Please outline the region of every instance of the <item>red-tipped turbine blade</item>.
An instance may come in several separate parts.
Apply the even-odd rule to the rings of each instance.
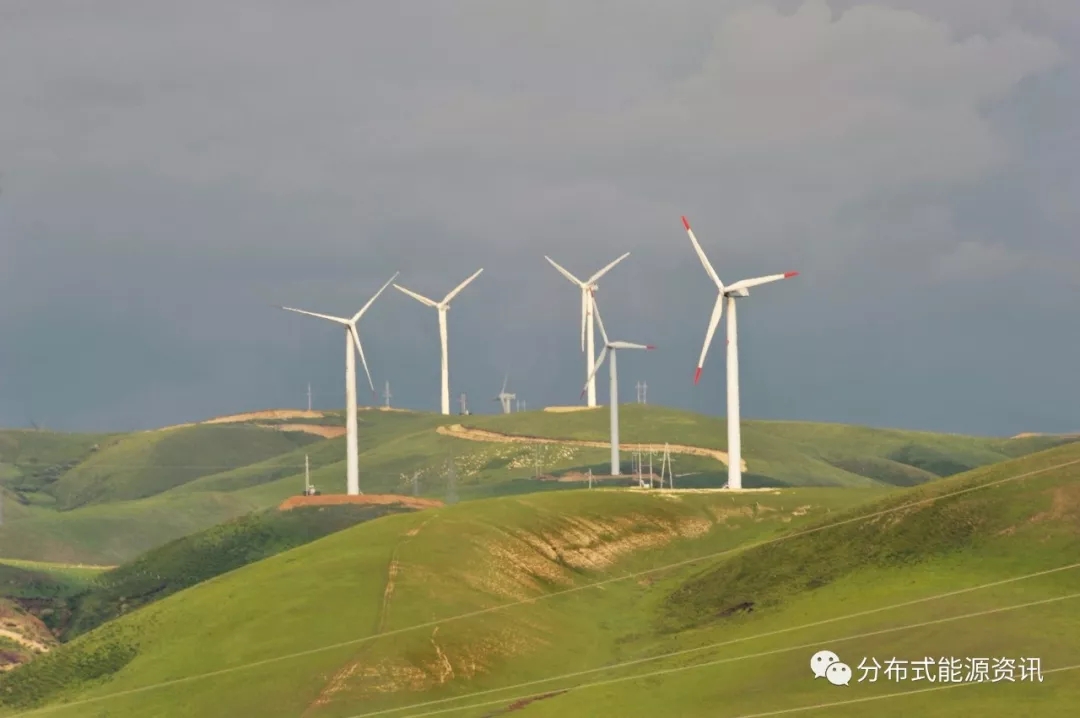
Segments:
[[[690,230],[690,224],[688,220],[685,216],[681,217],[683,225],[686,230]]]
[[[789,278],[800,275],[798,271],[790,271],[784,273],[784,279]]]
[[[647,345],[645,348],[648,350],[653,350],[656,348],[655,345]]]
[[[702,373],[702,367],[698,367],[696,370],[694,378],[694,384],[698,384],[700,377]]]

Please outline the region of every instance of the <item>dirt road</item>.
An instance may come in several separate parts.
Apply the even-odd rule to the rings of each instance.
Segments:
[[[532,437],[507,434],[485,430],[465,427],[459,423],[447,426],[440,426],[435,429],[441,434],[467,440],[482,442],[509,443],[550,444],[568,445],[595,448],[610,448],[610,442]],[[675,444],[666,444],[672,453],[713,458],[727,466],[728,462],[728,453],[719,450]],[[620,448],[629,451],[663,450],[663,444],[620,443]],[[747,471],[746,460],[741,460],[742,471]]]

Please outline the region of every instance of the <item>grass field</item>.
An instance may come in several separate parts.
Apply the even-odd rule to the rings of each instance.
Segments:
[[[164,598],[184,589],[249,564],[349,527],[383,516],[411,511],[404,506],[388,505],[359,506],[355,505],[303,507],[284,512],[273,509],[253,513],[176,540],[147,552],[131,562],[94,576],[85,589],[71,598],[71,617],[60,633],[65,641],[119,616]]]
[[[855,669],[863,658],[1038,657],[1046,674],[1043,683],[1000,682],[883,699],[871,704],[875,715],[1066,715],[1080,695],[1080,674],[1050,671],[1080,664],[1080,566],[1057,571],[1080,561],[1080,444],[1072,444],[909,489],[796,488],[754,493],[663,493],[626,490],[569,491],[477,501],[373,521],[293,549],[190,588],[107,624],[0,680],[10,716],[38,701],[53,701],[55,716],[250,715],[343,718],[370,715],[545,716],[748,716],[916,690],[930,684],[881,680],[836,687],[810,675],[809,656],[824,647],[835,651]],[[867,704],[830,706],[827,715],[866,715]],[[207,672],[214,675],[144,690],[148,686]]]
[[[0,431],[0,491],[4,494],[0,544],[1,557],[71,563],[122,564],[154,547],[252,511],[272,507],[302,489],[304,457],[309,457],[313,482],[324,492],[340,492],[344,482],[344,439],[272,428],[307,424],[340,425],[340,412],[327,412],[321,418],[253,419],[246,423],[206,424],[124,435],[70,435],[33,431]],[[368,492],[412,493],[414,476],[420,495],[444,499],[452,493],[461,501],[577,488],[573,483],[534,480],[537,473],[556,476],[570,472],[608,473],[608,449],[573,446],[572,440],[607,440],[607,410],[603,409],[562,414],[537,411],[503,415],[457,417],[415,412],[360,411],[361,487]],[[911,485],[1061,443],[1061,438],[993,439],[819,424],[749,421],[744,425],[745,485],[835,485],[842,486]],[[723,420],[654,406],[624,405],[621,431],[626,442],[672,443],[724,450],[726,433]],[[678,487],[720,487],[726,480],[726,466],[714,458],[675,454],[673,463]],[[496,432],[568,440],[548,445],[472,441],[436,433],[437,427],[455,423]],[[623,472],[631,473],[631,454],[623,452]],[[451,487],[447,466],[452,460],[456,476]]]

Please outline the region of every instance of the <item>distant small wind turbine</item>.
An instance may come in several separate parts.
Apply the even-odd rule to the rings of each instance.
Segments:
[[[727,364],[727,420],[728,442],[728,489],[741,489],[741,443],[736,310],[735,301],[736,297],[747,297],[749,288],[796,276],[798,272],[794,271],[741,280],[725,287],[710,263],[695,236],[686,217],[682,216],[682,221],[701,263],[718,288],[718,292],[695,373],[694,381],[696,385],[700,379],[705,358],[726,303],[728,307],[726,360]]]
[[[359,353],[373,396],[375,392],[374,387],[360,340],[356,324],[373,303],[400,273],[395,273],[356,314],[349,318],[326,315],[289,307],[280,307],[284,310],[327,320],[345,326],[346,356],[346,370],[345,374],[346,390],[347,494],[359,496],[358,457],[357,416],[356,376],[354,345]]]
[[[503,413],[508,414],[512,412],[513,402],[516,398],[516,394],[507,392],[508,376],[504,376],[504,382],[500,393],[494,397],[493,401],[499,401],[501,404]]]
[[[621,341],[610,341],[607,335],[594,298],[590,296],[591,311],[595,316],[600,329],[604,344],[592,373],[589,377],[581,394],[584,398],[589,385],[609,354],[611,359],[609,369],[610,385],[609,389],[610,417],[611,473],[614,477],[620,475],[619,450],[618,382],[617,375],[617,349],[632,349],[651,350],[656,348],[652,345],[645,345]]]
[[[483,271],[482,267],[465,280],[438,302],[437,302],[394,283],[395,288],[424,304],[437,309],[441,346],[441,400],[440,405],[442,414],[449,415],[450,409],[448,366],[447,312],[450,306],[450,302],[471,282]]]
[[[580,280],[549,257],[545,256],[546,260],[565,277],[581,289],[581,341],[582,349],[586,355],[586,377],[594,377],[595,359],[595,334],[592,310],[592,301],[598,288],[596,283],[599,279],[631,253],[627,252],[598,271],[584,281]],[[597,407],[595,378],[593,378],[587,388],[587,407]]]

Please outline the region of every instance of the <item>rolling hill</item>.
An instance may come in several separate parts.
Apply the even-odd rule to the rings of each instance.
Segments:
[[[310,460],[312,481],[325,492],[336,492],[343,482],[344,439],[326,430],[341,427],[341,412],[259,412],[195,425],[124,435],[69,435],[24,431],[0,432],[0,489],[5,495],[0,536],[0,556],[70,563],[119,564],[156,546],[253,511],[272,507],[301,490],[305,454]],[[589,469],[598,477],[608,473],[607,412],[602,408],[562,414],[538,411],[506,415],[457,417],[405,411],[364,411],[360,413],[361,484],[364,492],[413,493],[442,499],[452,492],[460,501],[575,488]],[[809,423],[749,421],[744,426],[745,485],[908,486],[1069,441],[1062,437],[982,438]],[[623,441],[654,445],[672,444],[676,485],[685,488],[722,486],[727,476],[722,457],[726,433],[723,420],[660,407],[631,404],[623,407]],[[632,453],[624,450],[624,472],[631,473]],[[452,459],[455,478],[451,488],[447,468]],[[654,471],[659,472],[660,454],[653,455]]]
[[[568,491],[474,501],[365,523],[228,573],[106,624],[0,679],[0,694],[9,714],[48,702],[52,716],[245,715],[351,718],[376,715],[537,716],[765,716],[833,703],[828,715],[865,715],[864,699],[874,699],[874,715],[983,716],[1066,715],[1080,695],[1080,627],[1076,619],[1080,588],[1080,444],[1074,443],[908,489],[788,488],[738,494],[625,490]],[[811,677],[809,656],[824,647],[835,651],[855,668],[863,659],[969,657],[1040,658],[1044,680],[945,685],[878,680],[839,688]]]

